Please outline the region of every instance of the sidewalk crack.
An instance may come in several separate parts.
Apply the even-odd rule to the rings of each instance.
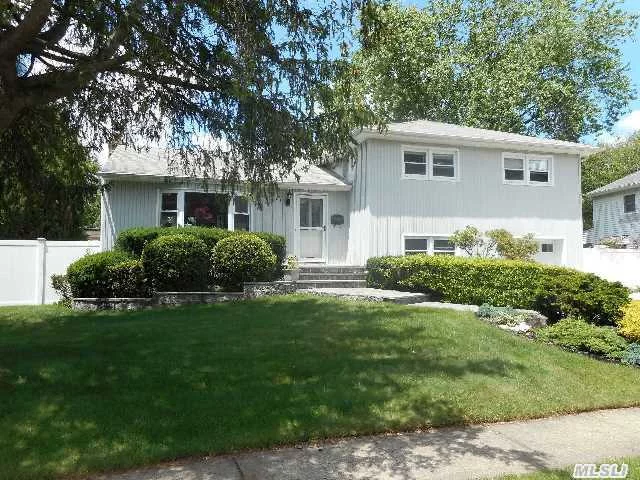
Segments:
[[[237,457],[232,457],[234,464],[240,476],[240,479],[243,480],[245,479],[245,476],[241,468],[239,463],[236,458]]]

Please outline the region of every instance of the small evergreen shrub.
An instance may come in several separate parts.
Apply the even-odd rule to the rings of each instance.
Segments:
[[[631,365],[640,366],[640,343],[631,343],[628,347],[622,358],[623,363]]]
[[[592,325],[578,319],[568,318],[560,321],[554,325],[536,330],[536,338],[542,341],[554,344],[573,351],[586,352],[605,357],[611,359],[620,360],[624,357],[628,345],[624,338],[617,334],[613,327],[604,327]]]
[[[179,234],[168,236],[161,236],[147,243],[143,249],[142,260],[143,269],[152,289],[156,291],[204,291],[208,289],[209,258],[211,253],[203,241],[191,235]]]
[[[72,296],[71,288],[66,275],[62,274],[54,274],[50,276],[52,288],[61,296],[59,304],[67,307],[71,307]]]
[[[640,342],[640,301],[632,301],[623,308],[623,316],[619,322],[619,330],[621,335],[632,341]]]
[[[277,258],[267,243],[258,236],[250,234],[231,236],[220,241],[214,249],[212,257],[212,273],[215,283],[228,291],[241,291],[244,282],[261,281],[267,281],[273,278],[277,262]]]
[[[112,293],[113,297],[126,298],[141,298],[150,296],[150,290],[145,277],[141,260],[127,260],[112,266],[108,267],[108,277],[111,284]]]
[[[72,296],[76,298],[101,298],[112,297],[112,288],[109,273],[109,267],[116,265],[131,258],[127,253],[119,251],[107,251],[85,256],[72,263],[67,269],[67,278]]]
[[[552,322],[570,316],[580,317],[592,323],[613,325],[622,316],[622,309],[629,301],[629,290],[617,282],[609,282],[594,275],[565,268],[532,262],[497,259],[444,256],[412,255],[397,257],[377,257],[369,259],[367,263],[368,276],[367,280],[370,287],[418,292],[430,294],[433,299],[455,303],[479,305],[486,303],[493,305],[535,310],[543,314]]]

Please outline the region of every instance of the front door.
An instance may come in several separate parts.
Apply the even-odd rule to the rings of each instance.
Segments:
[[[326,195],[318,195],[302,194],[297,196],[296,229],[296,234],[297,256],[301,262],[326,262],[327,257],[326,252],[327,247],[326,236]]]

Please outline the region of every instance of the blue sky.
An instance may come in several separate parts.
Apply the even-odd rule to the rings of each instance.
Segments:
[[[640,26],[636,31],[634,36],[625,42],[621,49],[625,61],[629,66],[629,71],[636,90],[636,98],[629,106],[629,112],[622,116],[610,131],[605,131],[601,132],[596,135],[592,135],[583,139],[586,143],[613,142],[628,136],[633,133],[640,130]],[[640,0],[625,0],[621,2],[621,7],[631,12],[640,14]],[[414,5],[421,8],[429,0],[401,0],[402,4],[407,6]]]

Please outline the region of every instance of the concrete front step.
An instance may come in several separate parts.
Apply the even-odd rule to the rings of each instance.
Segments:
[[[335,279],[307,280],[301,279],[297,281],[298,289],[328,288],[366,288],[366,280],[333,280]]]
[[[333,272],[331,273],[309,272],[301,272],[299,276],[299,280],[366,280],[366,272],[358,273],[337,273]]]
[[[304,264],[300,266],[300,273],[333,274],[345,273],[360,274],[366,274],[366,269],[362,266],[334,265],[328,265],[320,264],[316,265],[310,264]]]

